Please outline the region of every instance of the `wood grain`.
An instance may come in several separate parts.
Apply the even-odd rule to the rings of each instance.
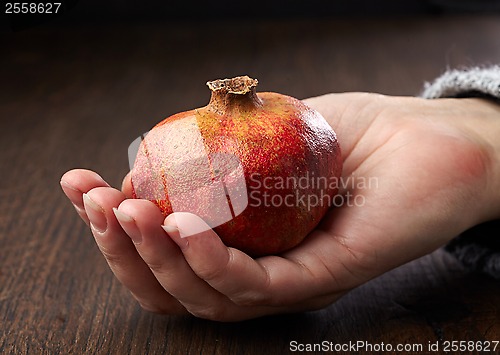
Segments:
[[[62,173],[76,167],[93,169],[117,187],[128,168],[127,145],[161,119],[173,113],[206,104],[210,94],[204,84],[209,79],[245,74],[259,78],[261,91],[271,90],[303,98],[330,92],[370,91],[399,95],[418,95],[425,81],[433,79],[447,67],[500,63],[500,16],[451,16],[445,17],[290,20],[264,21],[168,23],[98,26],[39,27],[15,33],[1,33],[0,76],[2,80],[0,98],[0,354],[274,354],[289,353],[291,340],[303,343],[365,341],[371,343],[427,343],[448,340],[500,340],[500,283],[465,270],[450,256],[441,250],[394,270],[354,290],[330,307],[316,312],[259,319],[235,324],[216,323],[187,317],[160,316],[144,312],[114,278],[94,243],[90,233],[65,199],[58,184]]]

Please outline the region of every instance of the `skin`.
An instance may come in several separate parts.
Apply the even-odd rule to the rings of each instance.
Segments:
[[[130,177],[125,177],[121,191],[109,186],[97,173],[86,170],[73,170],[66,173],[61,180],[62,188],[83,220],[89,224],[96,242],[116,277],[132,294],[145,310],[167,314],[187,314],[218,321],[237,321],[272,314],[312,310],[327,306],[350,290],[387,271],[439,248],[465,230],[479,223],[500,217],[500,124],[500,106],[483,99],[447,99],[429,100],[407,97],[389,97],[375,94],[347,93],[331,94],[306,100],[306,104],[318,110],[336,131],[342,150],[344,164],[343,177],[376,178],[377,184],[368,188],[346,189],[341,193],[364,197],[362,205],[344,205],[330,210],[315,230],[297,247],[279,256],[268,256],[254,259],[236,249],[225,247],[213,230],[195,234],[205,223],[196,216],[186,213],[174,213],[165,218],[154,204],[148,201],[130,199]]]

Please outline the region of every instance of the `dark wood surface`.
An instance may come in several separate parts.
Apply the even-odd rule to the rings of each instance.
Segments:
[[[218,22],[133,24],[59,27],[45,26],[0,36],[0,354],[77,354],[81,353],[116,354],[288,354],[291,340],[303,343],[365,341],[372,344],[427,344],[445,340],[500,341],[500,283],[465,270],[449,255],[441,250],[401,267],[359,287],[328,308],[315,312],[264,318],[233,324],[218,323],[187,317],[161,316],[144,312],[114,278],[88,230],[65,199],[58,183],[63,172],[78,167],[96,170],[108,181],[118,187],[128,169],[127,148],[131,141],[170,114],[206,104],[209,97],[206,80],[246,73],[259,79],[260,89],[280,92],[301,98],[332,92],[369,91],[401,95],[418,95],[425,81],[431,80],[448,67],[500,63],[500,16],[460,16],[387,19],[309,19]]]

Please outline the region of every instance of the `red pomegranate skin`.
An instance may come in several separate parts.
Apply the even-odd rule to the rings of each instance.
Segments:
[[[211,102],[204,107],[172,115],[156,125],[141,143],[132,172],[133,197],[151,200],[157,205],[165,216],[173,212],[187,211],[197,214],[211,226],[227,246],[237,248],[254,257],[280,253],[298,245],[319,222],[333,202],[342,168],[340,148],[334,131],[320,114],[293,97],[271,92],[255,93],[256,80],[244,76],[206,83],[212,90]]]

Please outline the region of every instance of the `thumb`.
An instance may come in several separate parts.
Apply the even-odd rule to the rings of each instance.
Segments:
[[[383,95],[368,93],[334,93],[311,98],[304,100],[305,104],[319,112],[333,129],[337,136],[341,149],[343,158],[347,157],[363,136],[374,120],[387,103],[383,98],[387,97]]]
[[[321,113],[334,130],[338,129],[340,121],[345,118],[352,118],[358,116],[358,112],[367,105],[372,102],[378,97],[384,97],[384,95],[360,92],[349,92],[345,93],[331,93],[319,96],[309,98],[302,100],[305,104]]]
[[[131,172],[130,172],[128,173],[127,173],[122,182],[122,186],[121,189],[126,198],[132,198],[132,191],[133,189],[131,181]]]

